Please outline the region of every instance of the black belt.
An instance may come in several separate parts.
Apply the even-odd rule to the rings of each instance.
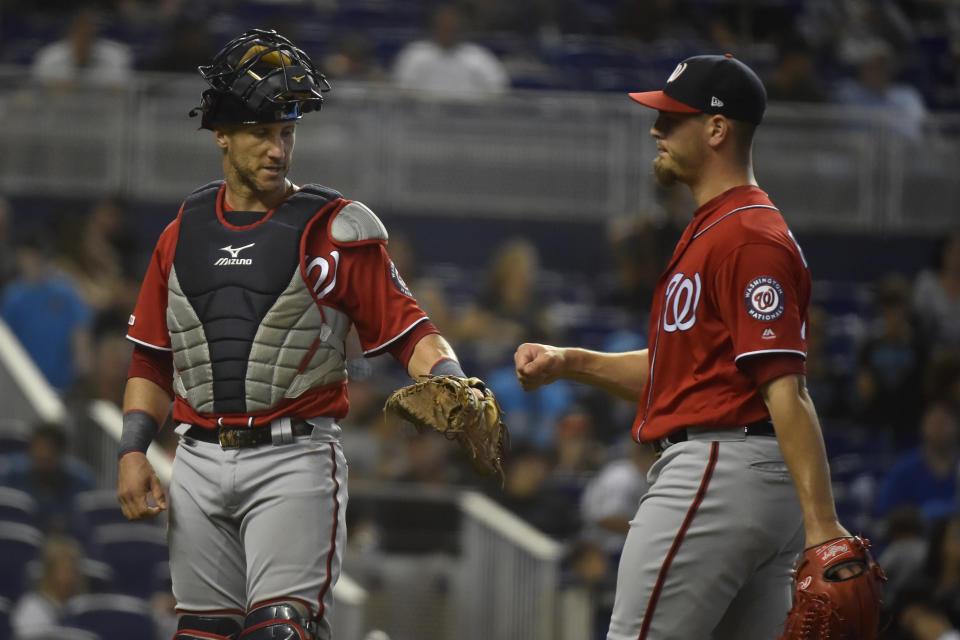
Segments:
[[[183,434],[190,438],[210,443],[220,444],[225,449],[254,447],[274,443],[270,425],[259,427],[223,427],[209,428],[193,425]],[[291,419],[291,429],[293,437],[310,435],[314,427],[303,419]]]
[[[665,449],[671,445],[689,440],[688,429],[684,427],[677,430],[657,440],[652,443],[655,453],[659,455]],[[731,431],[742,428],[745,435],[762,436],[776,436],[773,423],[768,419],[750,423],[741,427],[731,428]]]

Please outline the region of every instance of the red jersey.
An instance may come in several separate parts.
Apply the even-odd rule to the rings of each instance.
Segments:
[[[365,356],[379,354],[429,321],[400,277],[381,242],[347,244],[334,242],[329,236],[327,224],[310,224],[302,242],[301,271],[320,308],[333,308],[347,314],[356,329]],[[167,327],[168,280],[176,250],[180,220],[179,216],[164,231],[158,241],[142,284],[134,313],[130,318],[127,337],[137,343],[156,350],[171,351],[171,342]],[[345,416],[349,407],[345,381],[305,391],[300,397],[285,400],[269,413],[254,414],[256,426],[279,416],[301,417],[328,416],[339,419]],[[198,414],[182,397],[175,395],[173,417],[175,421],[214,427],[214,420]],[[223,189],[216,201],[221,224],[230,225],[224,216]],[[324,212],[337,211],[351,201],[338,200],[325,207]],[[225,416],[225,424],[247,424],[246,416]]]
[[[740,426],[770,417],[754,380],[739,369],[746,358],[790,354],[798,356],[799,371],[806,356],[806,327],[811,281],[804,255],[780,214],[763,191],[750,185],[732,188],[697,209],[656,288],[650,322],[649,377],[640,397],[632,434],[639,441],[651,442],[683,427],[723,428]]]

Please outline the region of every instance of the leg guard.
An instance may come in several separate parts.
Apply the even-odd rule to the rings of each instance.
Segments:
[[[180,616],[178,624],[178,630],[173,640],[236,640],[242,630],[242,625],[232,617],[211,615],[207,616],[199,615],[185,614]]]
[[[239,637],[243,640],[314,640],[313,623],[308,617],[301,613],[300,609],[290,602],[276,602],[258,607],[249,612],[246,617],[243,631]]]

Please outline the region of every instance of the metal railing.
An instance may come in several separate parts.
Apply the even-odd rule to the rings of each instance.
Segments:
[[[382,85],[338,83],[320,114],[312,114],[300,123],[292,178],[299,182],[323,182],[386,212],[517,218],[601,220],[642,211],[656,216],[650,164],[654,149],[648,133],[655,112],[639,107],[623,95],[518,91],[494,98],[466,101],[440,101]],[[120,192],[134,199],[175,204],[190,190],[221,174],[219,155],[207,132],[198,132],[186,112],[199,101],[200,79],[186,74],[142,74],[123,91],[54,93],[26,84],[27,72],[0,68],[0,135],[6,146],[0,161],[0,190],[8,194],[91,196]],[[902,132],[902,118],[894,113],[832,106],[772,104],[756,138],[755,156],[758,179],[796,228],[933,230],[955,224],[954,205],[960,193],[954,169],[960,162],[960,115],[929,114],[910,136]]]
[[[464,516],[461,532],[462,544],[458,638],[470,640],[577,640],[590,637],[590,620],[586,617],[570,620],[561,616],[560,568],[564,547],[481,494],[465,491],[459,501]]]

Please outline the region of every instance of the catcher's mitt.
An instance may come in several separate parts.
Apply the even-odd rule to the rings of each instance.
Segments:
[[[454,376],[443,375],[425,378],[421,381],[395,391],[387,400],[384,408],[413,423],[421,431],[426,428],[434,429],[450,439],[456,440],[478,471],[484,475],[497,474],[502,482],[504,478],[502,464],[509,438],[507,427],[502,421],[503,413],[492,392],[477,378],[463,378]],[[472,389],[478,389],[483,393],[483,400],[479,399]]]
[[[868,551],[870,544],[868,540],[856,536],[833,539],[808,549],[801,556],[794,571],[796,586],[793,605],[788,614],[781,640],[817,640],[829,638],[835,640],[874,640],[879,633],[880,599],[881,583],[887,581],[884,573]],[[844,567],[860,570],[858,574],[845,578],[837,577],[838,571]]]

